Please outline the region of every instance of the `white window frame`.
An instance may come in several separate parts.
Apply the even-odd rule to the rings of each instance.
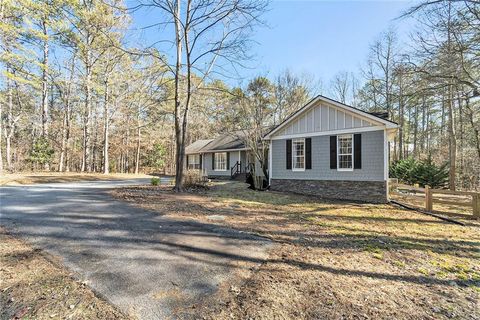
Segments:
[[[228,170],[227,165],[227,152],[222,152],[218,153],[214,153],[214,158],[215,156],[214,163],[214,171],[226,171]],[[224,157],[224,161],[221,161],[224,163],[225,169],[220,169],[218,166],[220,162],[219,161],[219,155],[225,156]]]
[[[292,139],[292,151],[291,149],[292,155],[292,171],[305,171],[306,161],[305,155],[306,151],[305,139],[304,138],[302,139]],[[303,143],[303,168],[295,168],[295,164],[296,152],[295,147],[296,143],[301,143],[299,142]]]
[[[190,154],[192,155],[188,155],[189,159],[188,168],[190,170],[199,170],[201,169],[200,164],[200,154]]]
[[[337,171],[353,171],[354,167],[354,143],[353,134],[344,134],[342,135],[338,135],[337,138],[337,165]],[[348,136],[351,140],[352,145],[351,149],[351,153],[344,153],[340,154],[339,138],[347,138]],[[351,168],[340,168],[340,156],[344,156],[346,155],[350,155],[351,157],[351,164],[352,164]]]

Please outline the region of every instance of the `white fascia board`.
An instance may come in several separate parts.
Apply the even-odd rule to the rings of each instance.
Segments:
[[[385,126],[370,126],[372,127],[353,128],[340,130],[336,130],[317,132],[313,132],[287,135],[277,136],[270,138],[270,140],[274,140],[289,139],[309,137],[322,136],[330,135],[351,134],[363,132],[383,130],[385,130]]]
[[[251,149],[249,148],[240,148],[238,149],[231,149],[215,150],[202,150],[201,153],[215,153],[226,152],[243,151],[247,151]]]
[[[297,118],[302,115],[311,107],[315,105],[318,101],[322,101],[338,109],[342,109],[344,111],[348,111],[351,115],[365,120],[384,125],[387,129],[391,129],[398,128],[398,125],[389,121],[370,114],[369,113],[349,106],[341,103],[322,96],[318,96],[304,106],[300,109],[286,121],[281,124],[271,132],[264,137],[264,140],[270,140],[274,134],[291,122]]]

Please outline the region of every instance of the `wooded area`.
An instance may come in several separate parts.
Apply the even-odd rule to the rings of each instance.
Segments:
[[[295,74],[287,70],[277,75],[260,75],[241,87],[233,87],[230,80],[249,58],[253,28],[262,24],[261,17],[267,7],[265,2],[243,0],[163,1],[140,1],[130,9],[120,0],[44,1],[20,0],[1,0],[0,5],[1,84],[0,89],[0,169],[9,172],[28,170],[99,172],[137,172],[151,169],[177,175],[176,187],[181,188],[184,149],[186,145],[198,139],[215,137],[220,132],[245,129],[254,137],[260,136],[264,127],[277,124],[317,94],[323,94],[366,111],[387,111],[391,120],[398,122],[400,129],[391,148],[391,161],[408,158],[425,159],[430,156],[437,165],[449,163],[450,189],[478,189],[480,185],[480,3],[476,1],[428,1],[410,9],[401,19],[414,19],[416,30],[407,44],[399,41],[395,29],[385,31],[371,46],[370,53],[361,70],[340,71],[334,78],[322,84],[321,75]],[[158,41],[137,47],[129,45],[127,38],[131,33],[131,22],[134,12],[146,8],[158,11],[158,23],[147,28],[166,26],[158,35]],[[162,43],[172,44],[173,52],[163,52]]]

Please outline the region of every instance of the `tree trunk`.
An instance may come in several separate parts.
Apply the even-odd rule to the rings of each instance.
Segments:
[[[65,109],[64,113],[62,125],[62,130],[61,149],[59,159],[59,163],[58,172],[63,172],[63,168],[65,155],[66,143],[66,133],[67,119],[68,115],[66,110]]]
[[[449,159],[450,163],[449,182],[449,186],[450,190],[455,190],[456,186],[455,187],[456,173],[456,154],[457,156],[456,147],[456,135],[454,123],[453,102],[454,104],[453,95],[453,89],[451,84],[448,89],[448,120],[449,142]]]
[[[182,47],[181,22],[180,21],[180,5],[181,1],[176,1],[175,18],[176,47],[175,83],[175,95],[174,99],[175,103],[175,110],[174,114],[175,122],[175,137],[176,143],[175,162],[176,166],[175,171],[176,173],[174,191],[183,191],[184,170],[183,169],[183,151],[185,148],[182,136],[180,122],[180,109],[181,105],[180,96],[180,75],[181,69]]]
[[[136,148],[135,167],[135,174],[138,174],[139,172],[140,155],[141,137],[141,130],[140,125],[138,122],[137,129],[137,143]]]
[[[90,134],[91,130],[90,126],[91,118],[91,74],[92,70],[91,63],[91,53],[89,48],[87,48],[85,64],[86,79],[85,88],[85,112],[84,116],[83,139],[83,147],[82,172],[91,172],[90,151],[91,151],[90,140]],[[89,36],[87,36],[87,43],[89,43]]]
[[[49,44],[48,39],[47,24],[45,18],[42,21],[42,30],[44,38],[43,42],[42,77],[42,136],[44,139],[48,139],[48,116],[49,112],[48,107],[48,64]],[[45,163],[44,168],[45,170],[49,170],[49,163]]]
[[[403,86],[403,72],[404,71],[400,70],[399,75],[399,116],[398,145],[398,159],[401,160],[404,158],[403,155],[404,149],[403,151],[404,143],[403,145],[404,139],[403,135],[404,121],[404,107]]]
[[[12,164],[11,153],[11,138],[13,134],[14,130],[13,107],[13,98],[11,82],[7,77],[7,95],[8,105],[7,118],[7,122],[5,130],[6,146],[6,157],[7,167],[10,172],[13,170]]]
[[[97,165],[98,137],[98,117],[96,112],[94,112],[93,123],[94,133],[94,137],[92,147],[92,159],[91,163],[92,169],[93,172],[97,172]]]
[[[106,80],[105,83],[104,106],[104,132],[103,155],[103,173],[105,174],[109,174],[109,105],[108,84],[108,80]]]

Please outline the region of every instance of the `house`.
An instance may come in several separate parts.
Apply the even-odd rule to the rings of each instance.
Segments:
[[[265,135],[264,139],[269,141],[269,150],[268,169],[270,190],[292,192],[329,198],[383,203],[388,201],[388,176],[389,142],[395,135],[398,125],[379,114],[369,113],[341,103],[323,96],[317,96]],[[206,166],[208,176],[231,176],[238,163],[251,165],[253,159],[241,157],[250,154],[239,138],[234,135],[226,135],[210,141],[197,151],[192,148],[197,142],[187,147],[188,165],[192,163],[189,157],[199,154],[212,165]]]
[[[201,170],[203,174],[211,178],[226,178],[245,177],[245,174],[252,172],[256,163],[257,170],[256,175],[262,175],[258,161],[245,145],[244,132],[239,131],[221,135],[215,139],[203,140],[198,140],[186,147],[186,167],[191,170],[196,169]]]

